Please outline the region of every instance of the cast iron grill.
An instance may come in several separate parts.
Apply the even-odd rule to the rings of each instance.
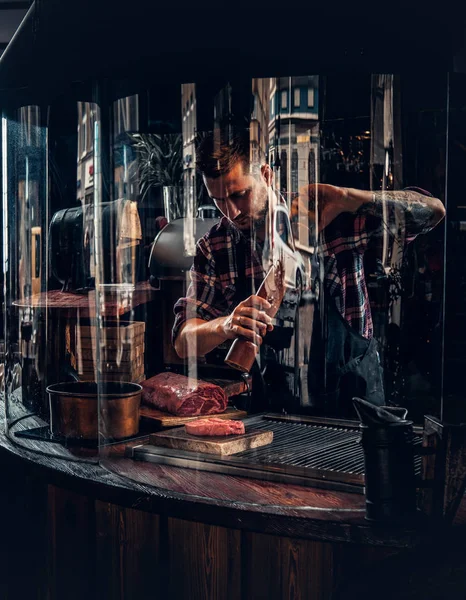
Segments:
[[[190,452],[148,445],[135,447],[131,451],[132,456],[136,459],[214,472],[234,474],[240,476],[350,491],[363,492],[364,480],[364,456],[357,422],[310,417],[271,415],[258,415],[244,420],[247,431],[271,430],[274,434],[273,442],[269,445],[224,457]],[[415,459],[415,473],[419,476],[421,465],[421,457],[417,451],[422,443],[422,435],[415,433],[414,437]]]

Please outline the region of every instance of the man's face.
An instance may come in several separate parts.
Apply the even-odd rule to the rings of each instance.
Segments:
[[[214,179],[202,176],[209,195],[223,215],[229,219],[241,230],[247,230],[257,227],[261,227],[265,222],[268,203],[268,193],[270,178],[270,173],[268,167],[263,167],[260,175],[254,176],[244,172],[243,164],[239,163],[234,168],[226,174]]]

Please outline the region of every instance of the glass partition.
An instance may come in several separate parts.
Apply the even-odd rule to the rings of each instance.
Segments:
[[[29,449],[75,460],[97,460],[97,391],[83,402],[83,398],[73,396],[73,383],[85,378],[91,338],[82,339],[79,335],[81,324],[86,326],[95,315],[94,260],[95,255],[93,217],[94,191],[94,131],[98,118],[98,107],[94,104],[65,97],[50,106],[27,106],[4,112],[2,125],[5,303],[5,395],[7,428],[13,441]],[[76,420],[75,400],[87,415]]]
[[[152,462],[153,485],[159,486],[164,464],[184,469],[188,478],[201,471],[362,491],[363,469],[353,398],[360,397],[377,407],[401,411],[421,426],[424,414],[440,415],[442,390],[445,180],[447,149],[447,77],[432,75],[429,81],[404,75],[335,73],[304,76],[201,81],[158,88],[116,99],[108,128],[126,139],[102,135],[101,197],[96,197],[95,215],[101,263],[96,275],[98,311],[96,364],[101,398],[100,426],[102,463],[142,482],[140,470],[128,468],[128,458]],[[134,211],[123,242],[134,249],[124,258],[125,283],[114,272],[108,277],[103,262],[112,256],[104,225],[107,181],[125,181],[124,156],[134,160],[134,183],[121,193],[125,211]],[[112,433],[108,380],[142,385],[139,432],[140,442],[121,445]],[[110,290],[129,308],[119,307],[117,319],[105,315]],[[138,116],[137,123],[121,116],[125,109]],[[233,454],[221,454],[222,443],[232,446]],[[109,343],[115,336],[118,350],[111,355]],[[164,485],[177,487],[173,480],[164,475]]]
[[[12,440],[26,447],[72,459],[100,460],[104,466],[158,487],[176,487],[175,476],[165,476],[164,465],[182,469],[191,482],[200,470],[298,485],[324,486],[362,492],[364,467],[353,397],[363,398],[374,408],[408,409],[408,417],[421,426],[424,414],[440,415],[444,377],[445,211],[448,146],[448,76],[336,73],[298,76],[214,78],[190,82],[103,80],[44,104],[4,111],[2,126],[5,300],[5,387],[8,430]],[[136,460],[154,463],[143,476]],[[296,504],[306,507],[305,493]]]

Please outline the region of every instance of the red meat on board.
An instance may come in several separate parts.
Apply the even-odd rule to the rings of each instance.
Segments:
[[[213,418],[203,419],[185,424],[185,429],[188,434],[199,436],[218,436],[237,435],[246,433],[244,424],[241,420],[237,420]]]
[[[163,372],[141,383],[143,389],[142,394],[142,402],[149,405],[178,416],[197,416],[222,413],[226,410],[228,400],[225,392],[220,386],[200,380],[189,378],[183,375],[170,372]]]

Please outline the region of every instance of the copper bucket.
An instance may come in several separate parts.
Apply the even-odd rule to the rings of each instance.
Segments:
[[[101,433],[107,439],[120,439],[137,435],[139,430],[139,414],[142,388],[139,384],[127,382],[104,382],[99,385],[94,382],[72,382],[54,384],[47,387],[50,406],[50,429],[53,436],[75,439],[94,440],[98,439],[98,397],[100,393]]]

